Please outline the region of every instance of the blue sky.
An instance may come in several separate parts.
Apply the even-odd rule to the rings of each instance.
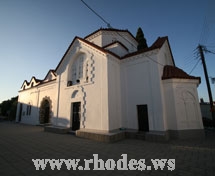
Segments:
[[[26,78],[29,82],[32,76],[42,80],[50,69],[55,69],[69,45],[75,36],[84,37],[94,31],[102,27],[106,27],[106,24],[102,21],[94,14],[79,0],[0,0],[0,98],[0,102],[9,99],[14,96],[18,95],[18,91]],[[128,29],[135,37],[138,26],[142,28],[149,46],[160,36],[168,36],[176,65],[189,73],[197,62],[195,50],[199,43],[206,45],[210,51],[215,51],[215,1],[211,0],[176,0],[178,1],[169,0],[85,0],[90,6],[115,28],[124,29]],[[202,82],[198,89],[199,97],[208,100],[207,90],[201,62],[200,62],[191,74],[195,76],[201,76]],[[205,54],[209,75],[215,78],[215,54]],[[215,100],[215,85],[211,85],[213,97]]]

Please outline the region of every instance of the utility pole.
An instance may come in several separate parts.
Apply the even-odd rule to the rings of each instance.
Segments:
[[[202,61],[205,77],[207,86],[209,98],[210,103],[210,107],[212,115],[213,122],[215,125],[215,115],[213,103],[212,95],[210,86],[209,79],[207,71],[206,62],[205,64],[205,59],[202,47],[200,44],[198,47],[200,54],[200,56]]]

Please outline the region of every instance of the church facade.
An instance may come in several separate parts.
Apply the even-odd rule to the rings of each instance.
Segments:
[[[29,82],[25,80],[20,89],[17,109],[16,122],[36,125],[41,124],[50,124],[54,126],[70,128],[75,131],[90,131],[96,133],[110,133],[120,129],[142,131],[153,134],[160,134],[174,137],[187,136],[187,134],[198,135],[203,132],[203,128],[201,114],[198,99],[197,87],[200,83],[200,78],[188,75],[182,70],[176,67],[173,58],[168,37],[160,37],[149,47],[143,50],[137,51],[137,42],[133,35],[127,30],[111,29],[104,29],[102,28],[92,33],[84,38],[75,37],[57,66],[54,70],[49,70],[43,81],[33,77]]]

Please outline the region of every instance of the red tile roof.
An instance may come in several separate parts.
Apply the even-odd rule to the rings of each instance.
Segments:
[[[168,40],[168,37],[160,37],[152,44],[153,45],[147,48],[142,49],[138,51],[131,53],[128,54],[123,57],[122,59],[136,55],[149,51],[156,49],[161,48],[165,41]]]
[[[168,37],[166,36],[162,37],[158,37],[156,41],[154,42],[150,48],[152,49],[155,48],[153,49],[161,48],[165,41],[168,40]]]
[[[174,66],[166,65],[165,67],[164,65],[162,80],[170,79],[174,78],[185,79],[195,79],[200,81],[198,82],[201,82],[201,78],[199,77],[197,77],[189,75],[181,69],[178,69],[180,68]]]

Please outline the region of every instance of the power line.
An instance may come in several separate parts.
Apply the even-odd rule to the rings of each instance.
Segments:
[[[186,58],[185,56],[184,59],[181,59],[185,61],[183,62],[187,62],[185,63],[190,62],[190,58],[193,57],[193,54],[196,54],[192,52],[192,53],[187,54]],[[194,49],[193,51],[195,51]]]
[[[112,28],[110,24],[111,23],[109,23],[100,15],[94,10],[85,2],[83,1],[85,0],[81,0],[82,3],[89,9],[97,16],[105,23],[106,23],[106,24],[108,28]]]
[[[207,54],[208,53],[215,54],[215,52],[207,49],[206,47],[204,50]]]
[[[204,20],[201,32],[199,40],[199,43],[201,43],[203,39],[203,36],[205,27],[204,27],[206,23],[206,18],[205,16]]]
[[[146,57],[150,59],[152,61],[162,66],[166,66],[163,64],[162,64],[159,62],[150,57],[146,55]]]
[[[196,63],[192,69],[189,74],[189,76],[192,72],[197,66],[200,61],[200,58]]]
[[[188,74],[191,69],[192,68],[193,70],[193,65],[196,64],[197,61],[195,60],[197,60],[199,56],[198,55],[197,48],[195,48],[192,53],[191,53],[185,57],[183,57],[185,58],[181,60],[183,60],[183,64],[182,65],[184,71],[185,69]]]
[[[188,74],[192,68],[193,70],[193,65],[196,64],[196,60],[192,59],[191,61],[193,61],[188,64],[186,64],[183,66],[183,70],[187,70],[186,71]]]
[[[83,1],[85,0],[81,0],[82,3],[96,15],[105,23],[106,23],[108,28],[114,28],[109,24],[111,23],[109,23],[100,15],[94,10],[85,2]],[[127,39],[122,35],[118,32],[115,32],[126,41],[132,45],[133,47],[137,49],[137,47]],[[147,57],[152,61],[162,66],[166,66],[162,64],[157,61],[156,61],[150,57],[149,56],[145,56]]]
[[[82,3],[89,9],[97,16],[105,23],[106,23],[107,27],[110,28],[114,28],[109,24],[111,23],[109,23],[100,15],[94,10],[85,2],[83,1],[85,0],[81,0]],[[132,44],[134,43],[132,43],[118,32],[115,32],[120,36],[126,41],[133,46],[133,47],[137,49],[137,47]]]
[[[213,103],[212,93],[211,91],[209,79],[206,65],[205,60],[204,54],[203,52],[203,48],[200,44],[198,47],[200,55],[200,57],[202,62],[205,78],[208,91],[208,93],[210,104],[212,116],[213,121],[215,124],[215,115]]]
[[[207,45],[204,47],[211,48],[215,48],[215,45]]]
[[[210,53],[215,54],[215,52],[212,51],[207,49],[206,46],[202,46],[203,51]],[[192,72],[197,66],[200,60],[200,58],[196,63],[192,69],[189,74],[193,73]],[[199,52],[198,55],[199,57]]]
[[[193,56],[191,57],[184,62],[185,67],[190,67],[191,64],[196,63],[196,58],[198,57],[193,58]]]
[[[206,44],[207,41],[209,36],[209,31],[210,31],[208,22],[206,16],[205,16],[203,24],[201,33],[199,41],[199,43],[204,44]]]
[[[201,44],[206,44],[210,38],[211,41],[212,28],[215,22],[213,16],[214,18],[214,11],[212,7],[215,5],[212,2],[212,0],[209,0],[207,3],[207,8],[205,12],[206,12],[204,18],[201,32],[199,42]],[[212,41],[214,41],[213,39]]]
[[[116,33],[120,36],[130,44],[136,49],[138,48],[132,44],[134,43],[132,43],[127,39],[118,32]]]

